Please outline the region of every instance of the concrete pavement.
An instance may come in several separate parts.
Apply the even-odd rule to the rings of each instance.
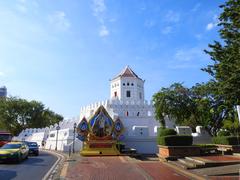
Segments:
[[[140,180],[153,179],[157,179],[172,180],[176,179],[181,180],[190,179],[192,178],[188,177],[182,172],[172,168],[161,162],[157,161],[151,162],[153,161],[143,161],[133,160],[125,156],[112,156],[106,157],[108,156],[92,157],[82,157],[76,153],[69,161],[65,163],[64,167],[61,174],[61,179],[70,180],[87,179],[85,180],[92,179],[105,180],[109,179],[120,180],[136,179]]]

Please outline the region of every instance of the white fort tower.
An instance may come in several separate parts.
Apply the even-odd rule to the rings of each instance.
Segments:
[[[108,100],[92,104],[88,106],[81,108],[80,113],[80,120],[84,117],[89,118],[92,116],[99,106],[103,105],[110,115],[115,119],[119,117],[123,124],[125,129],[124,136],[124,141],[128,147],[136,148],[138,152],[145,153],[154,153],[157,151],[156,138],[157,132],[157,128],[160,127],[159,122],[155,120],[154,108],[151,102],[148,103],[144,98],[144,83],[145,81],[138,77],[128,65],[123,71],[111,80],[110,85],[110,99]],[[166,126],[173,129],[174,123],[170,121],[166,117]]]
[[[144,104],[144,81],[140,78],[131,70],[129,66],[127,66],[120,74],[111,80],[110,89],[111,87],[111,99],[118,99],[121,101],[129,101],[136,102],[139,104]]]
[[[121,73],[111,80],[110,85],[110,99],[105,101],[95,103],[81,108],[80,113],[80,120],[84,117],[88,118],[93,115],[96,109],[101,105],[102,105],[106,108],[108,112],[113,118],[120,117],[123,122],[127,118],[133,118],[131,117],[140,118],[149,118],[154,116],[154,109],[152,103],[148,103],[144,98],[144,81],[135,74],[128,65]],[[157,120],[152,120],[155,122]]]

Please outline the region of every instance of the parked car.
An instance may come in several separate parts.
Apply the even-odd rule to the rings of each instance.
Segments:
[[[25,142],[27,145],[29,149],[29,154],[33,154],[37,156],[39,155],[39,145],[35,142]]]
[[[0,130],[0,147],[9,142],[12,140],[12,136],[10,132],[9,134],[9,132]]]
[[[23,160],[28,158],[29,149],[27,145],[22,142],[10,142],[4,145],[0,148],[0,161],[8,162],[11,161],[21,162]]]

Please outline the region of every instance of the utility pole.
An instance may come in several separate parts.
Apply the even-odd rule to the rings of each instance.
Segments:
[[[57,130],[56,143],[55,150],[57,151],[58,138],[58,131],[60,130],[60,126],[58,125],[57,124],[56,130]]]
[[[73,153],[75,153],[75,133],[77,125],[78,124],[74,123],[74,127],[73,136]]]

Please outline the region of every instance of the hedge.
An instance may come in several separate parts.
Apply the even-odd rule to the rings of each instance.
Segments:
[[[211,148],[218,147],[216,145],[212,144],[195,144],[195,146],[197,146],[201,148]]]
[[[177,133],[174,129],[164,128],[158,128],[157,133],[158,138],[160,136],[161,136],[176,135]]]
[[[157,137],[157,141],[159,145],[172,146],[191,146],[193,142],[193,138],[192,136],[182,135],[170,135],[168,136],[159,136]]]
[[[213,136],[212,141],[214,144],[231,145],[238,145],[239,143],[238,137],[234,136],[216,136],[218,137],[214,137]]]
[[[230,136],[230,132],[228,131],[219,131],[217,134],[217,136]]]

